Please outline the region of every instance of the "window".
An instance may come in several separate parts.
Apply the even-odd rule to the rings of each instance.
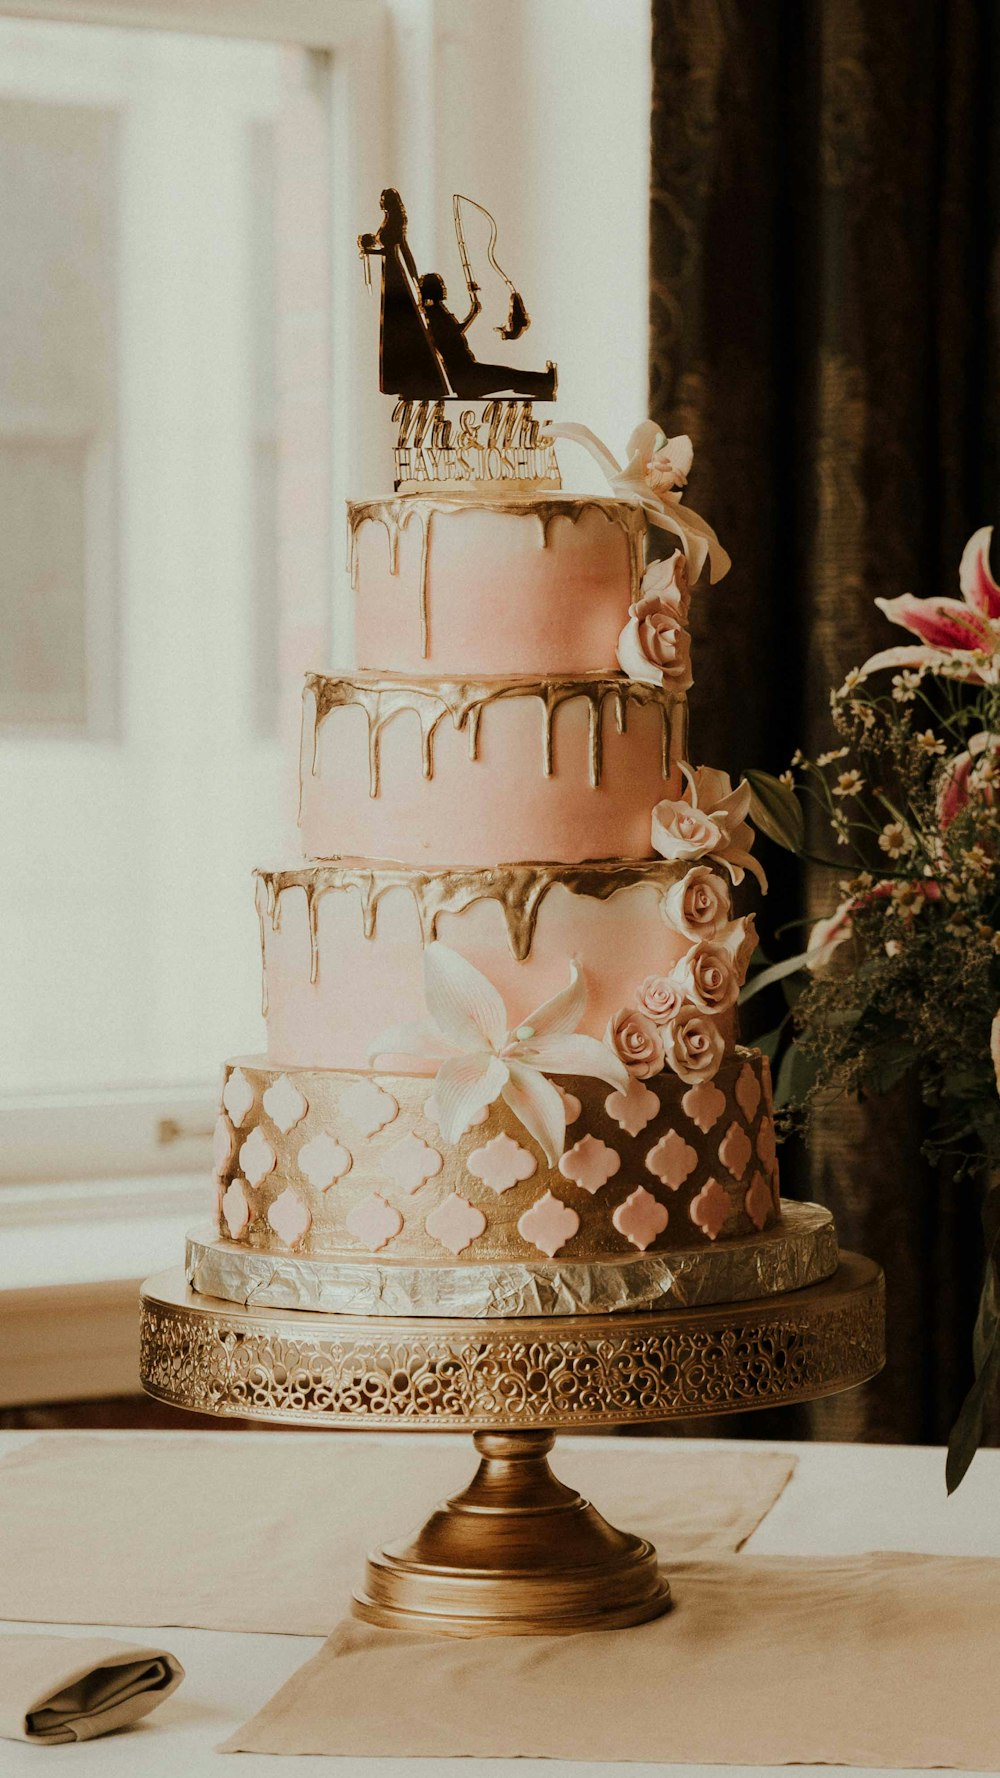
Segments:
[[[203,1164],[222,1058],[261,1048],[259,950],[250,869],[296,846],[282,732],[293,718],[301,669],[327,657],[322,619],[308,625],[309,661],[297,657],[302,612],[278,587],[284,500],[305,526],[325,611],[329,489],[304,507],[294,477],[329,469],[294,432],[294,402],[282,413],[279,364],[295,343],[295,314],[280,303],[328,235],[324,65],[302,48],[158,32],[0,19],[0,637],[0,898],[4,1019],[0,1028],[0,1177],[23,1178],[30,1148],[51,1176],[126,1171]],[[311,402],[327,410],[324,339],[310,340]],[[318,162],[310,176],[281,184],[303,144]],[[326,319],[329,290],[294,294]]]

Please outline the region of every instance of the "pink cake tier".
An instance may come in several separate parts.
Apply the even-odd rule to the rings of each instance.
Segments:
[[[610,1020],[650,975],[667,976],[692,948],[692,940],[670,924],[665,904],[669,889],[685,876],[685,866],[658,859],[633,863],[511,864],[487,869],[429,868],[345,858],[289,870],[257,872],[269,1058],[280,1065],[354,1069],[370,1066],[372,1042],[390,1025],[426,1019],[423,970],[424,946],[436,937],[471,961],[500,990],[513,1030],[537,1006],[566,987],[572,958],[580,964],[587,990],[586,1011],[577,1029],[602,1039]],[[408,1072],[433,1072],[437,1064],[408,1059],[400,1065]],[[734,1032],[731,1012],[718,1021],[730,1043]]]
[[[396,673],[445,675],[566,675],[615,670],[617,639],[641,579],[646,520],[637,502],[556,494],[479,494],[409,495],[348,505],[351,573],[355,590],[355,633],[358,665],[376,671],[390,663]]]
[[[554,1166],[502,1100],[487,1108],[458,1140],[447,1144],[440,1135],[431,1083],[410,1074],[277,1067],[254,1058],[227,1065],[216,1139],[219,1236],[264,1253],[295,1251],[322,1261],[379,1255],[394,1262],[441,1263],[590,1262],[718,1244],[753,1236],[772,1226],[780,1211],[768,1061],[757,1051],[738,1049],[727,1055],[713,1080],[690,1088],[668,1072],[630,1084],[627,1094],[591,1078],[562,1076],[567,1122],[564,1151]]]
[[[570,863],[595,858],[639,858],[651,854],[650,810],[663,796],[678,797],[683,786],[676,761],[684,755],[686,704],[684,697],[616,674],[447,680],[359,672],[337,677],[312,674],[305,683],[300,771],[302,839],[307,857],[326,858],[343,853],[409,862],[481,866],[553,856]]]

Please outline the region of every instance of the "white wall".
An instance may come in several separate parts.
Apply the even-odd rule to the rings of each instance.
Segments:
[[[499,220],[498,256],[526,298],[533,325],[509,355],[533,366],[551,357],[559,364],[558,417],[588,423],[619,455],[634,424],[646,414],[647,373],[650,25],[648,0],[394,0],[390,0],[391,40],[389,63],[396,103],[384,147],[386,180],[401,186],[418,260],[438,266],[457,291],[463,286],[452,230],[451,194],[459,189],[483,201]],[[603,477],[581,451],[563,445],[564,479],[568,486],[599,492]],[[372,304],[370,341],[373,353],[378,310]]]

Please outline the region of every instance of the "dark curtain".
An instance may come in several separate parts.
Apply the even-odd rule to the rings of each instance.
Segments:
[[[813,755],[831,743],[827,691],[876,648],[902,639],[872,605],[875,595],[957,593],[957,561],[971,531],[999,517],[998,309],[1000,5],[997,0],[653,0],[650,413],[671,433],[689,431],[697,447],[690,503],[713,521],[734,559],[730,577],[696,597],[693,756],[737,773],[754,764],[780,772],[798,744]],[[883,1378],[865,1389],[774,1420],[773,1430],[832,1437],[919,1441],[943,1439],[969,1377],[967,1353],[981,1261],[975,1196],[921,1161],[921,1108],[905,1088],[888,1101],[842,1105],[814,1131],[807,1154],[784,1154],[786,1190],[830,1204],[844,1244],[880,1259],[889,1282],[889,1362]],[[803,876],[769,848],[773,888],[760,923],[768,940],[783,919],[831,911],[836,885]]]

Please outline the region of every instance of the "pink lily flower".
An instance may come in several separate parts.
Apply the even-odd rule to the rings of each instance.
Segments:
[[[991,760],[995,769],[1000,765],[1000,737],[981,731],[970,738],[968,748],[953,758],[942,776],[937,796],[937,815],[943,832],[967,805],[977,770],[979,775],[979,793],[987,804],[992,805],[994,798],[992,780],[983,770],[984,761]]]
[[[963,601],[941,598],[918,598],[907,594],[892,600],[877,598],[875,602],[888,618],[918,636],[922,646],[903,645],[884,650],[871,657],[859,670],[862,678],[882,669],[928,668],[940,675],[978,683],[993,682],[1000,676],[1000,589],[990,569],[989,553],[993,527],[982,527],[969,539],[960,561],[959,578]]]

